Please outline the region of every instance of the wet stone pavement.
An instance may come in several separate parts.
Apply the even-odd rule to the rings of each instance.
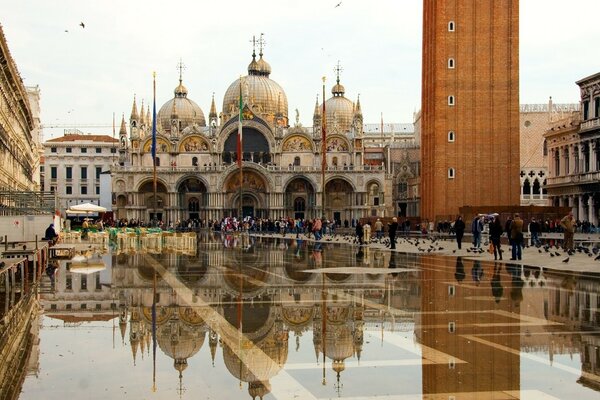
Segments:
[[[536,267],[436,255],[407,254],[334,243],[317,244],[302,240],[207,234],[200,237],[196,249],[131,250],[114,248],[107,254],[92,255],[89,268],[77,268],[72,261],[61,261],[53,288],[42,293],[39,334],[19,399],[307,399],[518,399],[599,399],[600,393],[600,275],[551,271]]]

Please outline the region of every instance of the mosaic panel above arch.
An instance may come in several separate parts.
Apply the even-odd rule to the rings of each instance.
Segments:
[[[161,137],[157,137],[156,142],[156,149],[157,153],[161,153],[169,152],[171,147],[170,143],[165,139]],[[146,153],[150,153],[151,151],[152,144],[152,140],[148,140],[144,145],[143,152]]]
[[[312,143],[305,137],[300,135],[293,135],[286,139],[282,147],[282,151],[312,151],[313,149]]]
[[[332,137],[327,139],[327,151],[330,152],[346,152],[350,149],[348,143],[344,138],[340,137]]]
[[[194,153],[198,152],[209,151],[209,145],[206,140],[199,136],[189,136],[182,141],[179,146],[179,152],[183,153],[188,152]]]
[[[256,172],[251,170],[245,170],[243,173],[243,189],[249,189],[260,192],[266,192],[267,185],[263,176]],[[227,192],[234,192],[239,190],[240,184],[239,173],[233,173],[227,180],[225,187]]]

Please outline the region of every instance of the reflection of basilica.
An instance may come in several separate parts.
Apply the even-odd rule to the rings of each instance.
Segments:
[[[124,341],[128,339],[134,365],[153,350],[153,331],[160,365],[167,359],[172,375],[159,371],[171,386],[178,378],[181,391],[194,380],[189,377],[200,365],[216,365],[217,374],[225,373],[225,386],[231,378],[253,398],[264,398],[269,392],[281,396],[281,384],[299,369],[313,372],[309,381],[300,382],[307,388],[326,384],[326,390],[344,390],[349,395],[355,374],[403,374],[411,365],[420,371],[420,380],[398,390],[406,394],[420,393],[424,396],[498,398],[509,392],[516,398],[536,379],[522,368],[524,360],[537,362],[540,373],[565,361],[563,355],[581,355],[581,372],[569,366],[570,382],[582,390],[597,390],[600,381],[597,331],[600,282],[592,277],[564,276],[541,269],[441,257],[362,250],[337,244],[315,244],[304,241],[258,238],[243,235],[200,235],[196,252],[139,253],[139,249],[114,253],[107,283],[99,271],[84,277],[67,272],[59,276],[54,294],[44,294],[45,313],[70,325],[112,319],[115,333],[117,324]],[[351,267],[382,269],[375,274],[353,273]],[[380,350],[375,338],[389,346]],[[375,372],[363,365],[377,365]],[[413,352],[413,359],[407,358],[406,350]],[[390,353],[389,359],[377,351]]]
[[[311,218],[321,214],[321,142],[322,106],[316,101],[312,129],[302,127],[297,113],[295,125],[290,126],[288,118],[288,102],[283,88],[270,78],[271,66],[264,60],[261,47],[258,61],[255,53],[248,67],[248,75],[233,82],[224,95],[222,110],[219,114],[213,97],[207,123],[201,108],[188,97],[188,92],[181,79],[174,91],[174,97],[163,105],[157,115],[157,163],[158,179],[157,210],[153,210],[154,203],[152,177],[151,132],[152,121],[149,110],[140,109],[134,99],[128,131],[123,118],[120,133],[120,165],[112,170],[114,201],[113,208],[118,218],[136,218],[147,221],[154,212],[166,222],[191,218],[216,219],[228,215],[236,215],[240,201],[245,215],[276,218],[286,216]],[[337,82],[332,89],[332,97],[326,100],[327,153],[326,200],[326,214],[340,221],[368,215],[384,215],[386,201],[391,214],[392,201],[384,198],[384,193],[390,193],[383,164],[367,166],[364,159],[363,120],[360,101],[353,102],[345,97],[345,88],[340,83],[338,72]],[[237,173],[237,139],[240,90],[243,98],[243,155],[244,167],[243,198],[239,198],[239,177]]]
[[[156,299],[156,327],[158,345],[162,352],[172,359],[181,379],[189,358],[194,356],[203,345],[207,335],[213,364],[220,346],[225,367],[240,384],[245,383],[252,398],[262,398],[271,390],[270,381],[287,363],[290,333],[296,337],[296,346],[300,346],[299,338],[303,333],[312,331],[314,351],[318,360],[327,359],[338,381],[342,378],[346,360],[360,359],[363,343],[364,305],[361,299],[376,299],[384,304],[388,299],[380,294],[390,278],[386,275],[320,274],[304,272],[311,269],[337,267],[345,249],[342,245],[315,252],[306,242],[286,241],[272,241],[257,239],[247,247],[241,242],[244,251],[209,242],[200,243],[197,257],[176,255],[153,256],[164,269],[164,274],[171,274],[192,293],[192,304],[186,304],[180,290],[173,290],[159,273],[156,277],[156,297],[152,295],[155,271],[144,260],[145,254],[120,254],[115,257],[114,281],[118,283],[117,288],[122,325],[129,321],[129,337],[134,357],[150,345],[152,328],[152,299]],[[365,265],[364,261],[353,259],[357,267]],[[370,256],[372,264],[379,262]]]

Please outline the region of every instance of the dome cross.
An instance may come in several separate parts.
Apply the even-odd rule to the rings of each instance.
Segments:
[[[334,67],[334,71],[336,74],[336,81],[338,85],[340,82],[340,74],[343,70],[343,68],[341,65],[339,59],[337,63],[338,64]]]
[[[182,82],[182,74],[184,69],[186,69],[186,67],[183,63],[181,57],[176,67],[179,71],[179,79],[180,85]]]

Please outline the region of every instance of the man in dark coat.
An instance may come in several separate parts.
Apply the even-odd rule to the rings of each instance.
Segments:
[[[357,220],[356,223],[356,228],[355,228],[359,243],[361,246],[363,243],[363,238],[364,232],[362,222],[361,224],[360,220]]]
[[[390,242],[390,248],[392,249],[396,249],[396,235],[398,228],[398,224],[396,216],[392,219],[392,223],[388,225],[388,231]]]
[[[456,239],[458,247],[458,249],[461,249],[461,245],[462,241],[464,235],[465,225],[464,221],[462,220],[462,216],[459,215],[455,221],[454,226],[454,230],[456,234]]]
[[[56,241],[58,237],[58,236],[54,228],[54,224],[52,223],[51,223],[46,230],[45,233],[43,240],[52,241],[52,243],[53,245]]]

